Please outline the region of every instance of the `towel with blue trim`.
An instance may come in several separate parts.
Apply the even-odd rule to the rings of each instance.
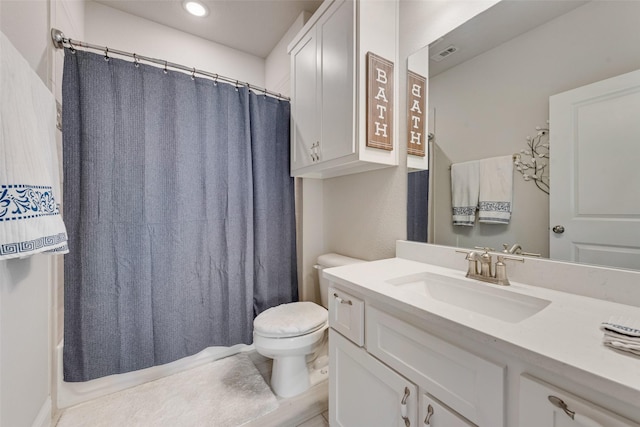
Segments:
[[[618,316],[613,316],[606,322],[602,322],[600,328],[604,333],[603,340],[603,344],[612,348],[634,354],[640,356],[640,321]]]
[[[27,256],[41,252],[68,253],[66,229],[61,217],[59,208],[60,184],[58,159],[55,135],[56,115],[55,98],[21,55],[4,34],[0,32],[0,243],[0,260]]]

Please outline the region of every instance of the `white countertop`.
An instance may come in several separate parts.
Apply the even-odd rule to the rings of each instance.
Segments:
[[[603,332],[599,329],[601,322],[606,321],[612,316],[626,316],[640,321],[640,308],[636,307],[514,282],[508,288],[465,278],[465,272],[400,258],[382,260],[327,269],[322,273],[332,281],[354,290],[365,296],[390,304],[432,323],[436,327],[441,327],[485,341],[489,338],[493,347],[540,367],[559,374],[634,406],[640,408],[640,357],[614,350],[602,344]],[[471,281],[473,285],[494,287],[552,301],[549,305],[536,314],[517,323],[506,322],[426,297],[418,298],[412,293],[385,282],[400,276],[429,272]]]

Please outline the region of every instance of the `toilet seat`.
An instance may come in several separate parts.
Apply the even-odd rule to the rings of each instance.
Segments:
[[[308,334],[323,328],[326,324],[328,319],[328,311],[323,307],[311,302],[295,302],[280,305],[268,309],[257,316],[254,320],[254,333],[260,336],[268,338],[290,338]]]

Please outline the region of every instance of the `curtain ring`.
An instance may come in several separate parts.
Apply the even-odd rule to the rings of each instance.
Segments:
[[[139,60],[136,53],[133,54],[134,60],[134,65],[137,69],[139,66]]]
[[[105,56],[104,57],[105,61],[109,61],[110,57],[109,59],[108,53],[109,51],[108,47],[105,47],[105,51],[104,52]]]
[[[196,69],[197,68],[193,67],[191,77],[192,80],[195,80],[195,77]]]
[[[166,74],[168,73],[167,66],[167,62],[165,59],[165,63],[163,72]]]
[[[68,39],[68,42],[70,46],[70,50],[72,54],[75,54],[76,52],[76,50],[73,44],[73,43],[72,39]]]
[[[235,89],[237,92],[239,89],[239,82],[240,81],[236,80]]]

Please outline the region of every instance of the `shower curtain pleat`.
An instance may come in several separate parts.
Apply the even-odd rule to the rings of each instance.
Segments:
[[[82,381],[167,363],[196,353],[210,346],[226,346],[252,342],[252,318],[270,306],[297,300],[293,182],[288,173],[289,143],[289,103],[253,94],[249,90],[152,67],[85,52],[66,50],[63,83],[64,214],[69,232],[70,253],[65,256],[65,314],[64,381]]]
[[[408,173],[407,227],[407,240],[419,242],[428,242],[428,209],[429,175],[429,170],[422,171],[416,171]]]

